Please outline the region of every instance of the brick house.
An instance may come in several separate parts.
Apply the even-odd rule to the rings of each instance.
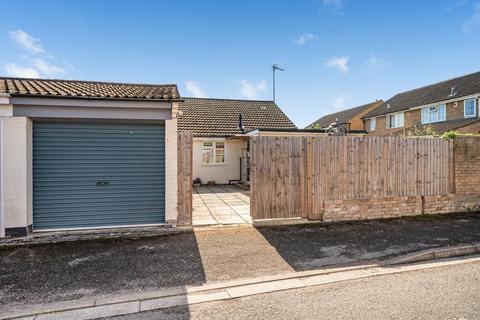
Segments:
[[[369,112],[380,106],[383,102],[383,100],[377,100],[377,101],[338,112],[326,115],[320,118],[306,127],[307,129],[320,127],[321,128],[327,128],[331,124],[335,122],[344,123],[349,123],[350,130],[365,130],[364,123],[362,117]]]
[[[479,109],[478,105],[480,94],[480,71],[463,76],[401,93],[396,95],[383,103],[377,108],[369,112],[364,116],[365,128],[370,135],[399,135],[407,133],[409,129],[415,126],[422,128],[428,126],[434,129],[437,134],[452,130],[463,133],[480,133],[480,126]]]

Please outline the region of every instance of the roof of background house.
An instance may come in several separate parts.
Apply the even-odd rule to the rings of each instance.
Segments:
[[[97,99],[139,100],[146,100],[150,101],[161,100],[181,100],[178,90],[176,85],[172,84],[143,84],[121,83],[90,81],[46,79],[38,79],[16,78],[0,77],[0,94],[8,94],[11,96],[34,97],[57,97],[74,98]]]
[[[458,129],[460,128],[476,122],[480,121],[480,119],[476,118],[460,118],[462,119],[457,119],[444,121],[435,123],[428,124],[422,125],[426,127],[428,126],[433,128],[435,132],[435,133],[439,134],[443,133],[447,131]]]
[[[240,100],[230,99],[190,98],[184,98],[184,100],[179,106],[178,131],[192,131],[195,136],[225,137],[243,134],[239,127],[239,114],[241,114],[243,119],[244,132],[258,128],[287,129],[297,128],[293,123],[273,101]]]
[[[474,73],[433,84],[398,94],[383,103],[382,105],[366,114],[364,118],[402,111],[410,108],[466,96],[474,94],[480,93],[480,72]],[[453,89],[454,94],[451,95]]]
[[[334,122],[338,122],[342,123],[349,122],[351,119],[374,106],[383,103],[383,100],[377,100],[377,101],[356,107],[344,110],[339,112],[326,115],[309,125],[305,128],[310,128],[314,126],[318,125],[323,128],[328,126]]]

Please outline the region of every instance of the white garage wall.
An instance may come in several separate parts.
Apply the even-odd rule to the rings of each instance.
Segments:
[[[31,144],[32,124],[29,118],[23,117],[4,117],[4,140],[5,144],[4,149],[3,166],[5,173],[4,182],[5,188],[4,192],[5,200],[5,213],[4,215],[6,228],[16,228],[29,226],[32,222],[32,176],[31,165],[32,159]]]
[[[202,180],[202,184],[212,180],[219,184],[228,184],[229,180],[240,180],[240,161],[242,154],[242,149],[246,147],[246,142],[235,140],[226,140],[223,138],[194,138],[193,147],[193,179],[198,177]],[[225,141],[225,164],[211,165],[206,165],[202,164],[202,141]]]

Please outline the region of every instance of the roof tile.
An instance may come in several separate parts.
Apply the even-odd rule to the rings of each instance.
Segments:
[[[386,101],[377,108],[371,111],[364,116],[364,118],[402,111],[414,107],[416,107],[467,96],[480,93],[480,72],[474,73],[426,86],[401,93],[398,94]]]
[[[180,115],[178,121],[178,127],[179,131],[193,131],[195,136],[231,136],[243,133],[239,128],[239,114],[242,114],[244,130],[247,131],[260,128],[277,129],[297,129],[293,123],[281,110],[273,101],[238,100],[230,99],[187,98],[184,98],[184,102],[180,103],[179,107]]]
[[[181,98],[176,85],[172,84],[159,85],[153,84],[142,84],[120,83],[102,82],[69,80],[34,79],[0,77],[0,94],[9,94],[12,96],[40,96],[80,98],[115,99],[159,100],[181,100]]]

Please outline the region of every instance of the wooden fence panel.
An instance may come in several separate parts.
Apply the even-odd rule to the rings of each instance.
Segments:
[[[256,136],[251,138],[251,216],[255,219],[302,217],[320,215],[323,209],[323,202],[327,200],[338,200],[380,198],[407,196],[420,196],[454,193],[453,142],[437,138],[420,138],[374,137],[369,136],[359,137],[348,136],[344,137],[268,137]]]
[[[177,225],[192,225],[192,193],[193,189],[192,182],[192,169],[193,147],[193,136],[192,132],[185,131],[187,132],[178,132],[177,147],[177,182],[178,186],[177,193],[177,202],[178,214]]]

